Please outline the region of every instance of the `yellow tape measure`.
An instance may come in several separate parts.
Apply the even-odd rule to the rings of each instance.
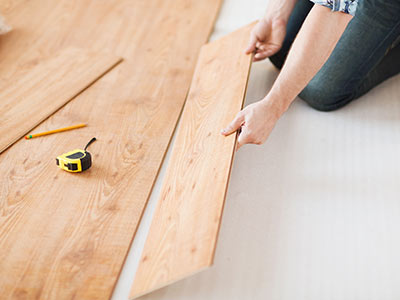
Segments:
[[[56,164],[62,169],[69,172],[81,172],[86,170],[90,168],[92,164],[91,154],[86,150],[90,144],[94,142],[96,139],[94,136],[89,142],[84,149],[85,150],[77,149],[68,152],[61,155],[56,158]]]

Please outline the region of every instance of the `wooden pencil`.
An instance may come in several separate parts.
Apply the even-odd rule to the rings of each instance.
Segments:
[[[83,124],[79,124],[71,126],[70,126],[63,128],[53,130],[44,132],[31,135],[29,135],[25,136],[25,139],[31,139],[37,137],[51,134],[61,132],[70,130],[84,127],[88,124],[81,123]]]

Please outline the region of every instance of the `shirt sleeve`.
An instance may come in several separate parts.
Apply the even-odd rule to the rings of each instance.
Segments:
[[[359,0],[311,0],[311,2],[328,7],[333,11],[338,11],[353,15],[354,16],[356,12],[358,1]]]

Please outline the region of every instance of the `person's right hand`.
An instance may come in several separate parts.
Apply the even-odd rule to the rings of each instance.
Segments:
[[[280,19],[276,20],[265,18],[263,18],[255,25],[251,32],[250,37],[249,45],[245,51],[246,55],[255,52],[254,61],[262,60],[278,52],[282,45],[286,32],[286,23]]]

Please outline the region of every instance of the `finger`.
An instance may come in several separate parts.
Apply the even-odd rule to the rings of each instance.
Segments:
[[[265,46],[264,49],[261,49],[255,53],[260,53],[259,58],[262,59],[269,57],[273,55],[277,52],[278,52],[281,47],[282,46],[278,45],[269,44]]]
[[[262,51],[263,51],[267,50],[267,46],[264,44],[259,43],[261,44],[257,45],[256,44],[257,52]]]
[[[254,61],[258,61],[262,60],[266,58],[270,52],[267,50],[268,51],[258,52],[256,53],[254,57]]]
[[[268,44],[265,48],[265,50],[261,51],[259,51],[266,55],[266,57],[269,57],[273,55],[279,51],[281,47],[281,45],[272,44]]]
[[[221,135],[222,134],[226,136],[231,134],[237,130],[241,127],[244,121],[244,118],[240,111],[235,118],[226,128],[221,131]]]
[[[242,131],[241,133],[238,137],[236,150],[237,150],[241,147],[249,142],[249,139],[248,132],[245,126],[242,127]]]
[[[251,34],[250,36],[250,40],[249,41],[248,46],[245,51],[246,54],[249,54],[255,51],[256,50],[256,46],[257,38],[255,34]]]

